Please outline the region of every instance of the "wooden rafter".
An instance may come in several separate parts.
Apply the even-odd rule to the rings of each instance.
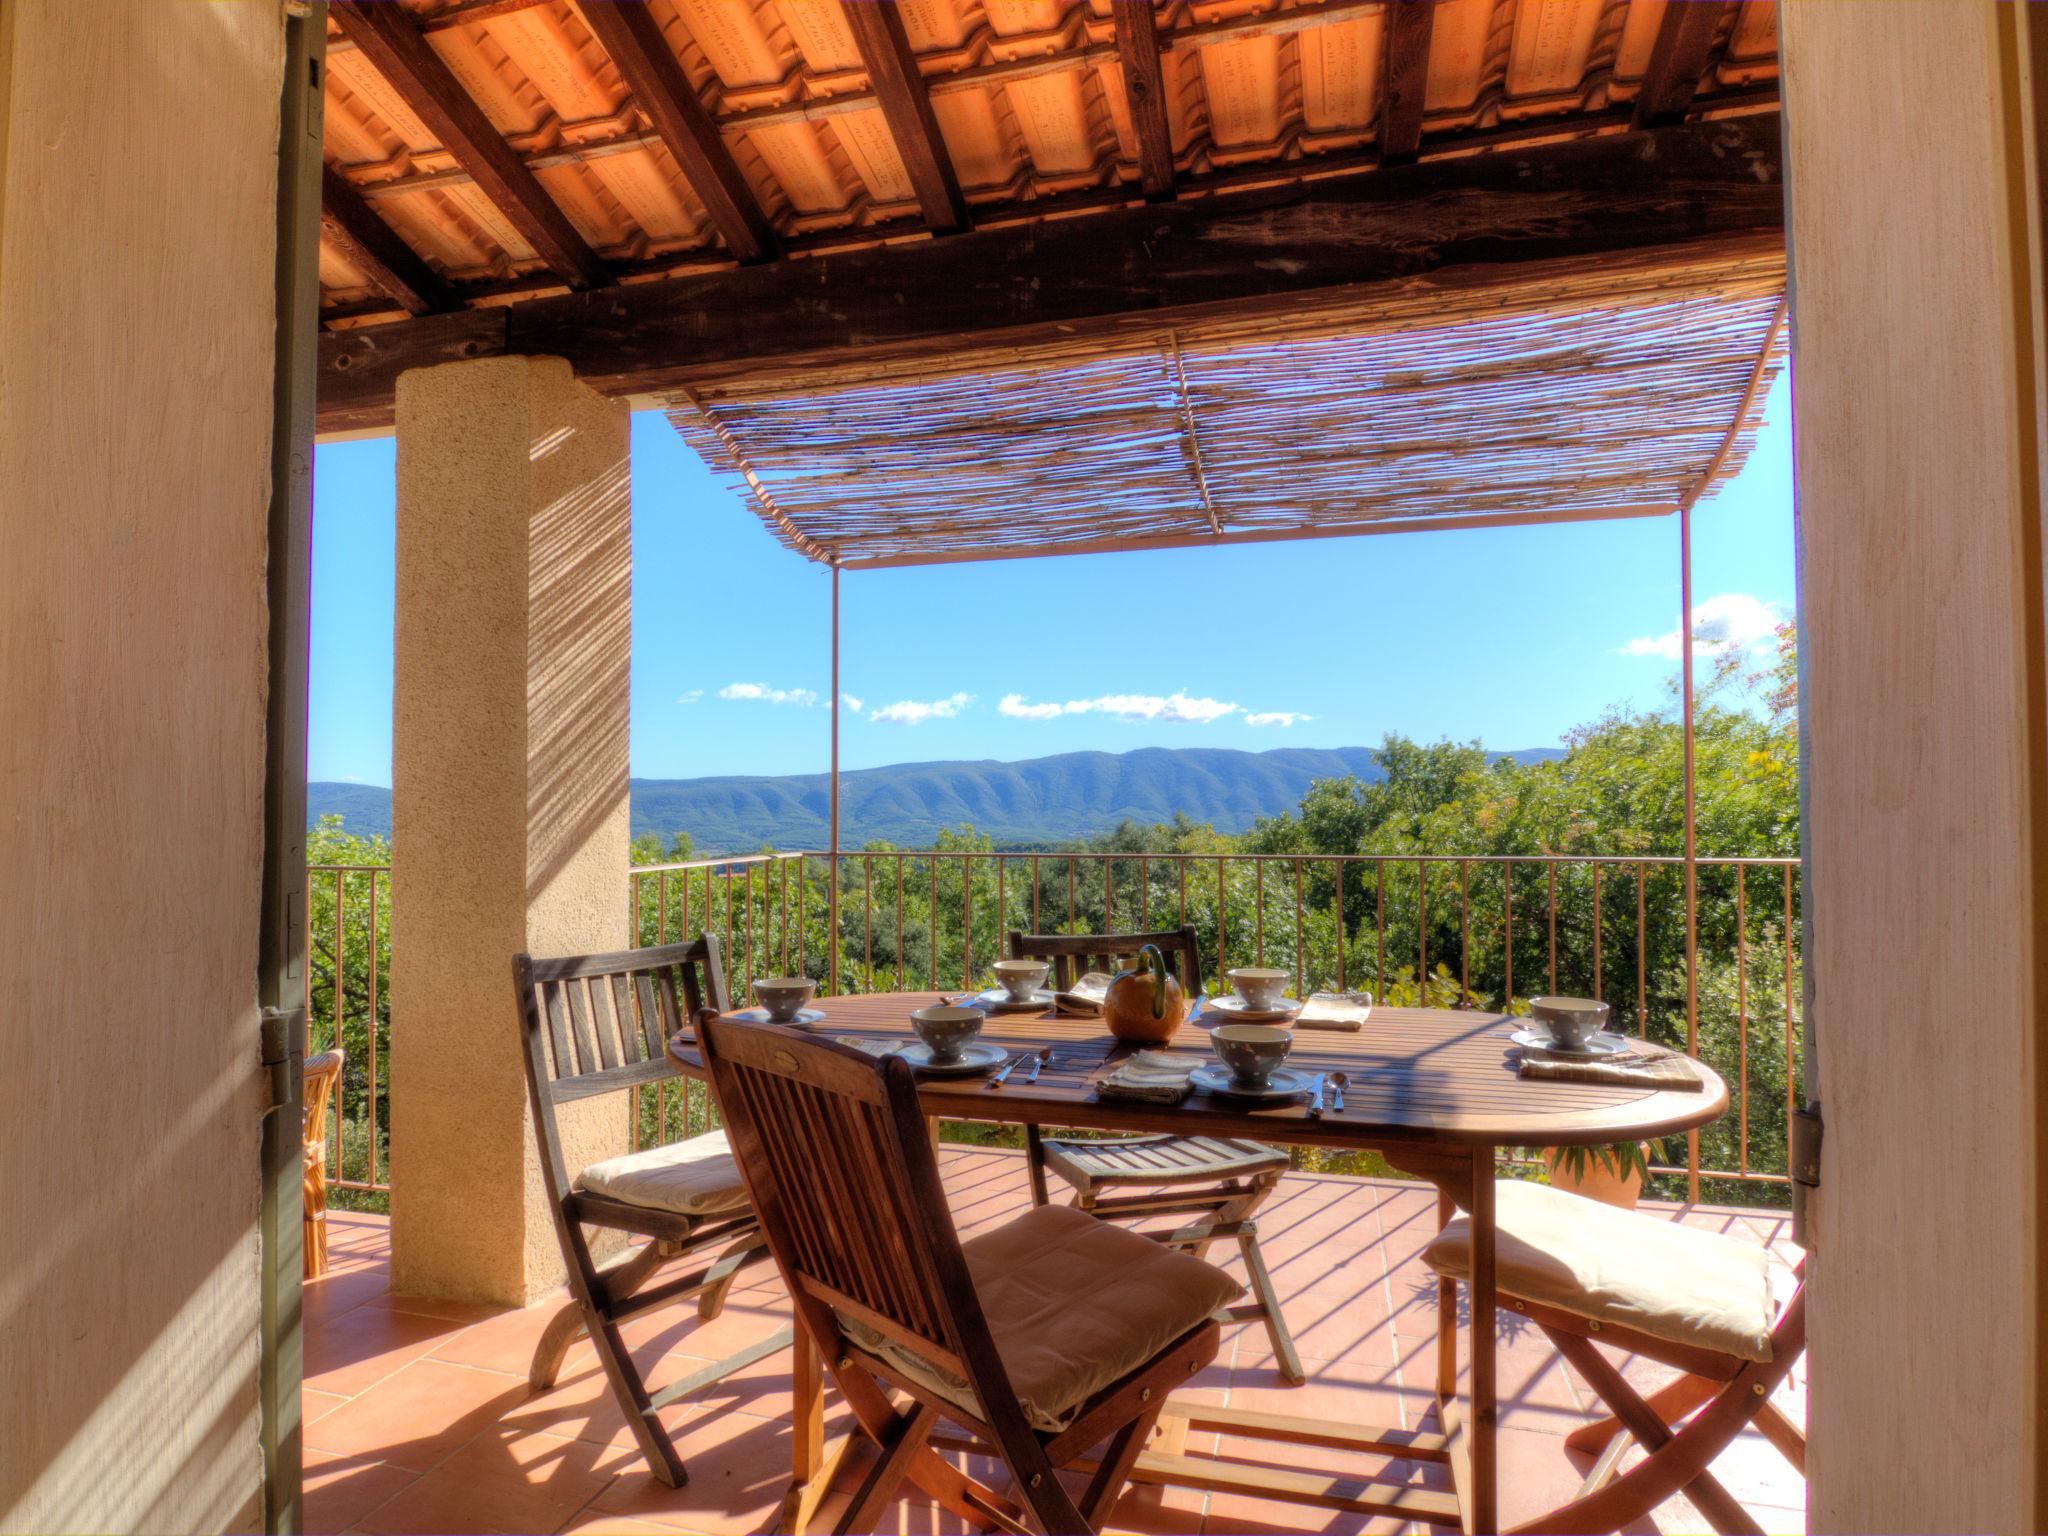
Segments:
[[[1153,0],[1112,0],[1112,16],[1116,46],[1139,156],[1141,183],[1148,198],[1171,197],[1175,167]]]
[[[970,222],[966,202],[933,113],[928,89],[911,48],[897,5],[876,0],[841,0],[856,44],[890,133],[914,189],[927,224],[936,232],[962,229]]]
[[[1149,346],[1175,325],[1240,313],[1268,314],[1373,294],[1401,299],[1522,282],[1527,272],[1578,262],[1592,270],[1626,261],[1674,265],[1783,244],[1778,119],[1762,116],[1698,122],[1637,134],[1506,149],[1359,175],[1039,223],[622,286],[602,296],[570,295],[323,335],[321,346],[321,429],[331,430],[387,423],[398,372],[453,357],[522,352],[563,356],[596,388],[623,395],[847,365],[937,363],[967,348],[1087,335],[1110,347],[1129,337]]]
[[[1659,126],[1682,119],[1711,60],[1713,43],[1722,18],[1722,6],[1715,0],[1673,0],[1666,5],[1636,103],[1633,123],[1639,128]]]
[[[1434,0],[1395,0],[1387,7],[1383,46],[1379,143],[1383,164],[1405,164],[1415,159],[1421,141],[1433,23]]]
[[[665,41],[650,7],[640,3],[620,4],[613,0],[581,0],[579,9],[594,36],[617,67],[639,106],[703,203],[722,241],[735,258],[746,263],[777,255],[779,241],[715,124]]]
[[[446,282],[370,209],[350,181],[331,166],[323,167],[322,234],[349,262],[363,272],[377,288],[415,315],[456,307],[458,301]]]
[[[1204,466],[1191,395],[1189,388],[1178,333],[1169,333],[1169,357],[1173,370],[1184,435],[1184,447],[1202,507],[1212,533],[1221,535],[1223,531],[1219,515],[1214,504]]]
[[[572,288],[596,288],[612,281],[607,268],[548,195],[520,157],[463,88],[402,6],[380,0],[331,0],[330,13],[358,48],[548,265]]]

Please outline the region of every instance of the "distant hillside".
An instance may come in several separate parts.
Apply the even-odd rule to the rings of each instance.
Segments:
[[[1284,748],[1260,753],[1200,748],[1071,753],[1020,762],[966,761],[900,764],[842,774],[842,846],[855,847],[874,838],[912,847],[929,845],[939,827],[968,823],[1003,844],[1057,841],[1105,832],[1127,818],[1142,822],[1169,821],[1176,812],[1231,833],[1247,829],[1257,817],[1295,810],[1313,780],[1350,775],[1373,781],[1380,777],[1373,749],[1359,747],[1324,750]],[[632,834],[687,832],[700,852],[745,852],[765,845],[819,848],[828,843],[829,777],[815,774],[630,781]],[[318,783],[309,786],[309,815],[340,812],[349,831],[389,833],[389,790],[352,784]],[[1524,763],[1561,756],[1554,748],[1502,753]]]

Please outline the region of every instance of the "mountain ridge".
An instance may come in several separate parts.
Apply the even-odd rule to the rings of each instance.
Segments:
[[[1024,760],[974,759],[937,760],[844,771],[841,776],[841,845],[852,849],[877,838],[910,847],[929,846],[939,828],[969,823],[1001,844],[1059,841],[1110,831],[1123,820],[1168,821],[1178,811],[1227,833],[1244,831],[1259,817],[1293,811],[1316,779],[1354,776],[1371,782],[1381,777],[1375,748],[1278,748],[1256,753],[1229,748],[1149,748],[1119,753],[1082,751]],[[829,838],[828,773],[629,780],[632,835],[688,833],[701,853],[742,853],[769,844],[783,848],[824,847]],[[347,830],[360,834],[390,832],[390,791],[377,786],[322,781],[309,785],[309,819],[338,812]],[[1556,748],[1493,752],[1524,763],[1562,756]]]

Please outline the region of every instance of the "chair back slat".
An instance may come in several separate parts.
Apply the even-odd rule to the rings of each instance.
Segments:
[[[700,1021],[699,1038],[750,1195],[793,1296],[802,1299],[808,1320],[835,1338],[848,1315],[973,1384],[984,1403],[1010,1393],[969,1279],[910,1072],[899,1059],[878,1061],[848,1047],[777,1026],[745,1024],[707,1016]]]
[[[609,992],[613,1014],[619,1031],[622,1059],[632,1061],[655,1059],[662,1054],[662,1042],[656,1040],[650,1048],[642,1015],[635,1005],[632,979],[628,975],[617,973],[603,979],[603,984]],[[594,979],[593,986],[600,984]]]
[[[593,1028],[590,1009],[588,979],[576,978],[562,984],[568,1003],[572,1035],[577,1052],[579,1073],[614,1067],[618,1064],[610,1052],[600,1054],[598,1033]]]
[[[1052,965],[1054,985],[1063,991],[1071,986],[1079,973],[1087,970],[1116,971],[1119,961],[1133,957],[1147,944],[1155,945],[1174,962],[1177,976],[1185,993],[1192,997],[1201,990],[1203,974],[1195,931],[1192,925],[1173,930],[1085,935],[1029,934],[1013,930],[1009,936],[1010,956],[1017,959],[1044,959]]]

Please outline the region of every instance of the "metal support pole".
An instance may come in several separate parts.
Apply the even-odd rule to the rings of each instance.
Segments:
[[[840,568],[836,563],[831,567],[830,774],[828,923],[828,993],[835,996],[839,990],[840,779],[840,649],[841,633]]]
[[[1683,781],[1683,850],[1686,991],[1686,1047],[1689,1055],[1698,1056],[1697,883],[1695,741],[1693,662],[1693,618],[1691,538],[1692,501],[1688,498],[1679,507],[1681,583],[1681,678]],[[1687,1132],[1687,1201],[1697,1203],[1700,1197],[1699,1139],[1697,1129]]]

